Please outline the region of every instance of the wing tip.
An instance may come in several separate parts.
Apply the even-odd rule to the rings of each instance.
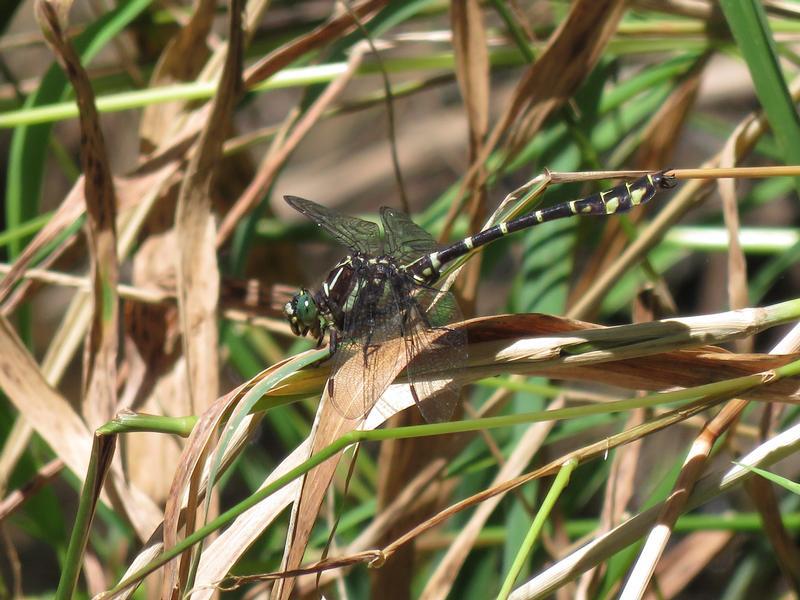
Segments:
[[[309,201],[301,197],[292,195],[284,195],[283,197],[286,202],[292,207],[301,212],[303,206]]]

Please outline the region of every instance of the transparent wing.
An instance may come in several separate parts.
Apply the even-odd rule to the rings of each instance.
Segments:
[[[379,397],[397,376],[402,369],[404,356],[398,300],[387,281],[364,280],[346,314],[333,359],[328,392],[334,407],[344,418],[355,419],[363,418],[372,408]]]
[[[380,235],[380,230],[377,224],[354,217],[348,216],[308,200],[295,196],[284,196],[285,201],[296,210],[303,214],[316,223],[348,248],[370,256],[380,256],[383,252],[383,246]]]
[[[386,241],[386,252],[401,264],[405,264],[425,255],[439,250],[441,246],[431,237],[429,233],[412,221],[410,217],[406,214],[388,207],[381,207],[380,212],[385,231]]]
[[[450,327],[446,325],[462,318],[456,301],[452,294],[431,288],[418,287],[404,312],[402,325],[407,357],[407,371],[412,394],[425,420],[432,423],[450,420],[459,400],[459,390],[458,379],[466,364],[467,356],[466,335],[463,330]]]

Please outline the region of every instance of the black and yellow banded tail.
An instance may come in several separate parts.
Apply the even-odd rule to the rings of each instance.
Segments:
[[[450,245],[437,252],[427,255],[408,267],[420,281],[433,282],[438,278],[441,267],[472,250],[482,246],[511,233],[549,221],[579,215],[599,215],[603,216],[627,212],[653,198],[659,189],[675,187],[675,177],[666,175],[666,171],[660,171],[642,177],[631,182],[623,183],[606,191],[596,193],[584,198],[562,203],[526,214],[516,219],[501,223]]]

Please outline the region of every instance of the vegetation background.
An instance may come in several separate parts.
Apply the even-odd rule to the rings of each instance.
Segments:
[[[384,204],[405,210],[438,239],[455,240],[479,229],[508,194],[550,169],[557,172],[800,165],[799,3],[686,0],[461,0],[248,2],[240,24],[235,2],[35,2],[10,0],[0,12],[0,143],[4,196],[0,308],[0,596],[51,596],[86,597],[103,592],[208,521],[256,492],[270,476],[304,462],[325,376],[324,364],[297,374],[311,342],[293,339],[279,311],[296,286],[315,286],[344,252],[281,200],[291,193],[367,219]],[[643,328],[630,330],[640,345],[600,332],[592,345],[548,347],[552,364],[526,354],[504,361],[477,342],[469,357],[484,370],[470,380],[464,417],[530,415],[461,432],[444,423],[436,436],[364,444],[352,471],[330,465],[265,501],[257,518],[216,526],[202,554],[188,552],[146,578],[136,597],[207,596],[224,576],[269,573],[329,558],[338,568],[276,584],[271,580],[225,581],[241,597],[315,595],[319,584],[329,597],[500,598],[517,585],[514,597],[615,597],[625,585],[650,597],[777,597],[800,591],[797,496],[744,472],[713,494],[714,474],[757,447],[764,466],[794,453],[797,385],[781,370],[799,349],[787,324],[797,319],[796,306],[732,317],[726,310],[795,300],[799,288],[798,175],[779,177],[765,171],[757,179],[689,180],[628,216],[558,221],[497,242],[466,264],[456,284],[464,316],[514,314],[469,324],[470,337],[512,352],[513,340],[562,336],[591,326],[534,312],[611,325],[682,315],[700,316],[677,341]],[[543,205],[585,196],[615,183],[566,177],[564,182],[534,186]],[[653,522],[630,518],[675,497],[660,516],[672,535],[653,559],[641,545]],[[124,410],[176,418],[123,422],[131,433],[103,430],[117,448],[92,446],[92,431]],[[661,399],[634,393],[706,385],[683,414],[670,413]],[[314,448],[320,449],[355,425],[320,411]],[[77,503],[91,463],[107,478],[104,494],[84,491],[88,508]],[[690,490],[706,474],[705,503],[691,512],[674,491]],[[484,503],[473,497],[525,472],[531,480]],[[584,563],[571,565],[580,544],[610,532]],[[419,424],[416,410],[393,416],[392,426]],[[206,460],[218,479],[205,505]],[[379,569],[366,569],[378,548],[389,558]],[[798,461],[789,459],[778,471],[796,480]],[[656,574],[637,580],[634,565],[652,564]],[[240,426],[236,437],[216,436],[224,423]],[[391,543],[421,523],[423,528],[402,546]],[[89,543],[68,548],[75,531],[87,533]],[[781,433],[794,435],[776,451],[768,444]],[[564,358],[581,354],[590,363],[571,367]],[[574,408],[552,420],[538,411]],[[690,448],[698,462],[683,466]],[[626,408],[608,402],[632,397]],[[729,352],[701,346],[720,342]]]

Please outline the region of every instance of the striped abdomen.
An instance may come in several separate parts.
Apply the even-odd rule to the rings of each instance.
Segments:
[[[516,219],[499,224],[422,258],[413,265],[413,271],[419,278],[431,282],[436,280],[442,266],[476,248],[487,244],[508,234],[549,221],[576,215],[609,215],[626,212],[652,199],[659,189],[672,188],[675,184],[674,177],[665,175],[665,170],[644,176],[632,182],[623,183],[609,190],[593,194],[585,198],[562,203],[524,215]]]

